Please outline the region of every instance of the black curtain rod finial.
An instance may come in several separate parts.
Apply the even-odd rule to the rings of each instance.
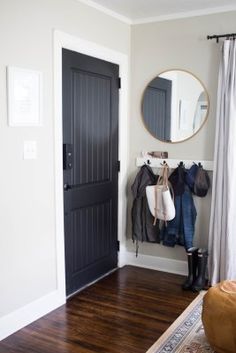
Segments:
[[[230,34],[214,35],[207,35],[207,40],[216,39],[216,42],[219,43],[219,38],[233,39],[233,41],[236,37],[236,33],[228,33]]]

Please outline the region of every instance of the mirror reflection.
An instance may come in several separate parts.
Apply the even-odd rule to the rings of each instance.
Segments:
[[[171,70],[163,73],[156,77],[149,83],[144,92],[142,104],[142,111],[144,123],[149,132],[156,138],[166,142],[179,142],[187,139],[197,133],[204,123],[208,115],[209,103],[208,95],[202,83],[193,75],[188,72],[181,70]]]

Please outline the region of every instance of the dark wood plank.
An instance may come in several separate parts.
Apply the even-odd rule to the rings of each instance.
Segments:
[[[184,277],[172,274],[130,266],[125,266],[68,300],[67,304],[0,342],[0,353],[111,353],[144,353],[160,336],[182,312],[197,295],[193,293],[182,291],[181,287]]]

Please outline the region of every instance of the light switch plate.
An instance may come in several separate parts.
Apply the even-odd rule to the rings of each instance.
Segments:
[[[23,156],[24,160],[32,159],[36,159],[37,157],[37,142],[35,141],[24,141],[24,151]]]

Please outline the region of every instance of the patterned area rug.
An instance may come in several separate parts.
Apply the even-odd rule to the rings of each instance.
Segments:
[[[205,293],[206,292],[201,292],[198,296],[186,309],[179,317],[159,339],[154,344],[146,353],[214,353],[207,340],[205,336],[203,327],[201,319],[202,307],[202,299]]]

